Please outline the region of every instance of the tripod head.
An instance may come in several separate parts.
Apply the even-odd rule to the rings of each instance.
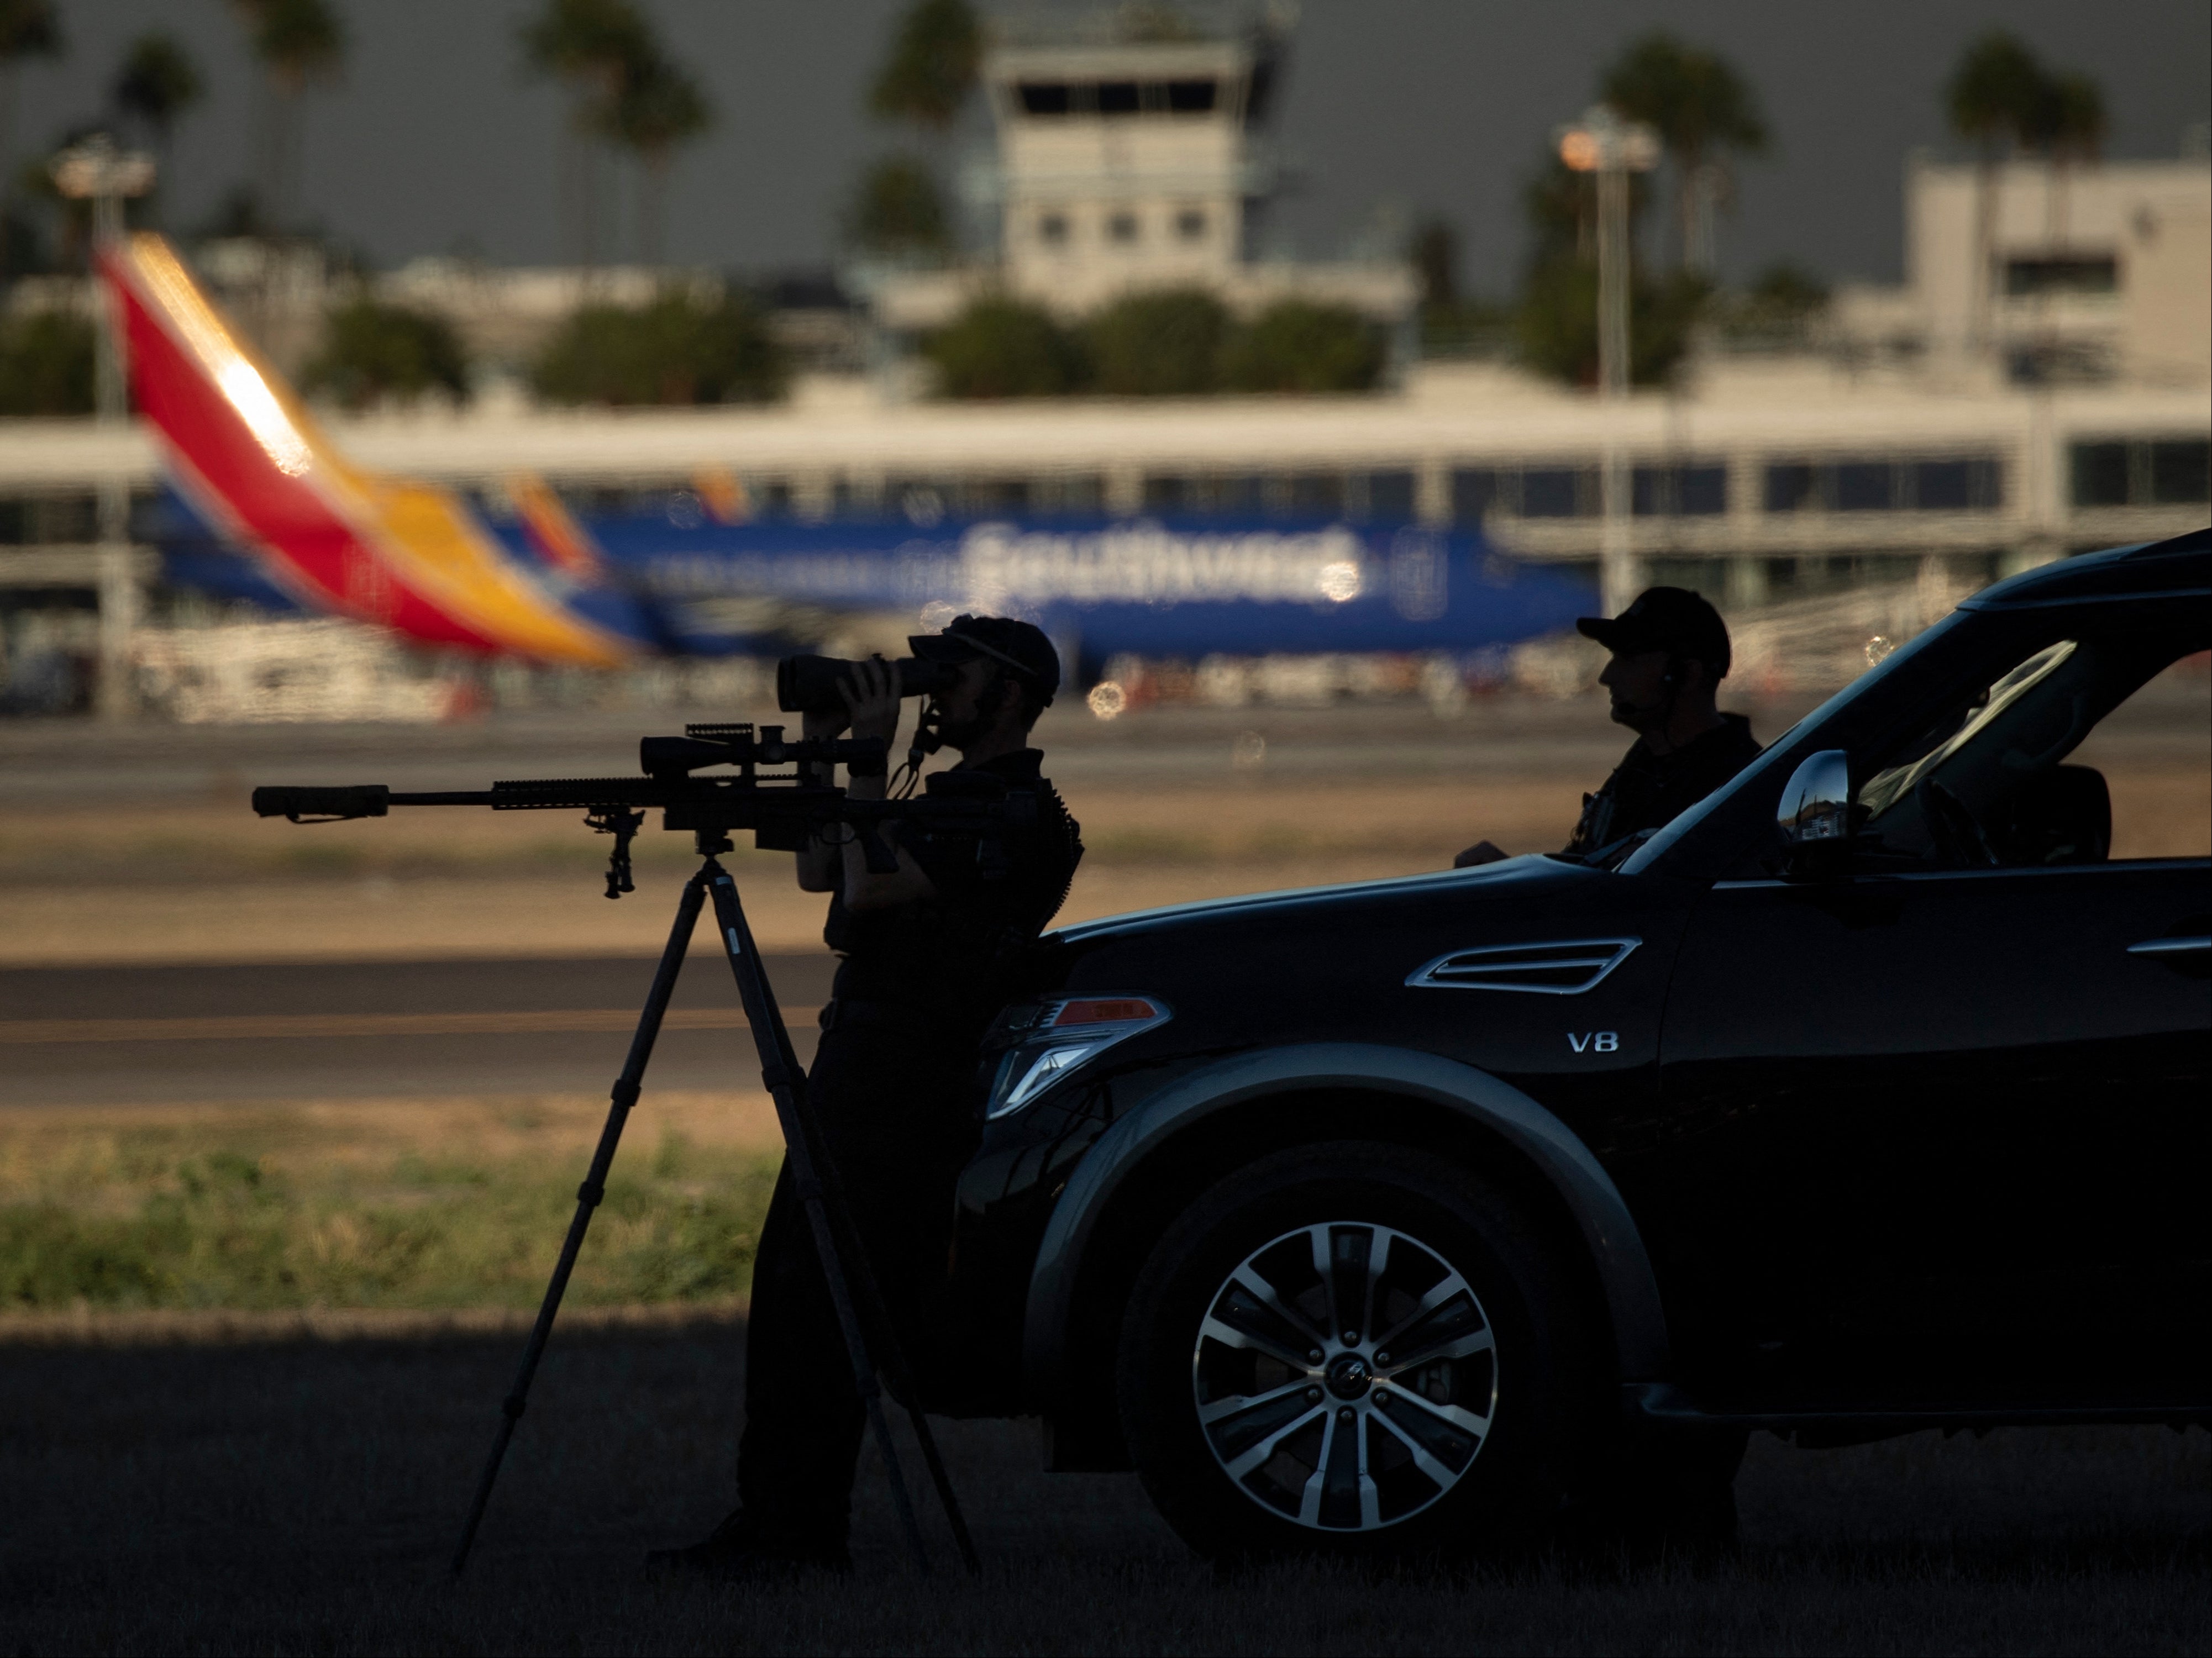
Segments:
[[[640,742],[640,776],[495,781],[489,790],[402,793],[383,785],[258,787],[251,799],[255,813],[305,824],[386,817],[394,806],[483,806],[498,810],[581,810],[589,828],[617,836],[606,896],[629,890],[629,846],[648,810],[659,809],[665,830],[692,832],[702,857],[731,849],[730,833],[750,829],[760,850],[800,851],[835,824],[849,824],[872,872],[892,873],[897,860],[878,831],[884,823],[916,818],[977,837],[979,868],[987,878],[1004,872],[1004,836],[1035,826],[1036,799],[988,775],[944,772],[928,778],[921,796],[901,800],[856,800],[806,772],[808,765],[882,762],[886,746],[881,738],[786,739],[780,726],[692,724],[681,737],[646,737]],[[694,775],[726,766],[735,774]]]

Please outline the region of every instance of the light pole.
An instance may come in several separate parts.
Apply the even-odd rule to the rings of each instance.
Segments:
[[[94,386],[96,421],[114,449],[126,416],[125,350],[122,319],[98,273],[98,258],[118,243],[123,234],[123,200],[147,193],[154,184],[156,165],[149,154],[120,150],[108,135],[100,132],[54,156],[50,173],[63,196],[92,201],[95,331]],[[128,480],[118,456],[103,471],[97,493],[99,663],[94,701],[101,718],[122,720],[132,713],[128,642],[139,610],[139,591],[128,533]]]
[[[1560,159],[1571,170],[1595,173],[1598,199],[1599,331],[1599,386],[1601,399],[1615,404],[1627,396],[1631,367],[1630,310],[1631,267],[1629,173],[1656,167],[1662,150],[1656,133],[1648,125],[1623,120],[1607,106],[1593,106],[1578,123],[1560,126],[1556,134]],[[1615,418],[1607,416],[1601,484],[1602,604],[1608,614],[1617,614],[1642,586],[1631,537],[1629,472]]]

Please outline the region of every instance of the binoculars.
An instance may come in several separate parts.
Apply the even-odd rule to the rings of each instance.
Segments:
[[[779,710],[787,713],[837,713],[845,708],[840,684],[861,665],[854,661],[815,655],[794,655],[781,659],[777,665],[776,691]],[[901,697],[932,695],[950,689],[957,678],[957,665],[904,657],[890,661]]]

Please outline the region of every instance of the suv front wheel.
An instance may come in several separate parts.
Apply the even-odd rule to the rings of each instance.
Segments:
[[[1200,1552],[1218,1558],[1310,1552],[1408,1554],[1462,1552],[1488,1541],[1527,1540],[1565,1494],[1570,1455],[1586,1438],[1595,1390],[1584,1321],[1551,1253],[1508,1193],[1437,1158],[1380,1144],[1340,1143],[1305,1146],[1267,1158],[1207,1192],[1168,1230],[1140,1272],[1124,1321],[1119,1383],[1124,1430],[1150,1496],[1178,1533]]]

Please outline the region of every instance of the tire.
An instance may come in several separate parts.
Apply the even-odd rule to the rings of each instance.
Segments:
[[[1227,1560],[1303,1553],[1400,1557],[1463,1554],[1541,1540],[1574,1482],[1574,1465],[1598,1441],[1604,1393],[1588,1313],[1522,1208],[1504,1191],[1438,1158],[1377,1143],[1338,1142],[1299,1148],[1266,1158],[1209,1190],[1170,1228],[1139,1272],[1124,1318],[1116,1381],[1124,1433],[1149,1496],[1176,1531],[1201,1555]],[[1349,1322],[1336,1309],[1358,1299],[1363,1309]]]

